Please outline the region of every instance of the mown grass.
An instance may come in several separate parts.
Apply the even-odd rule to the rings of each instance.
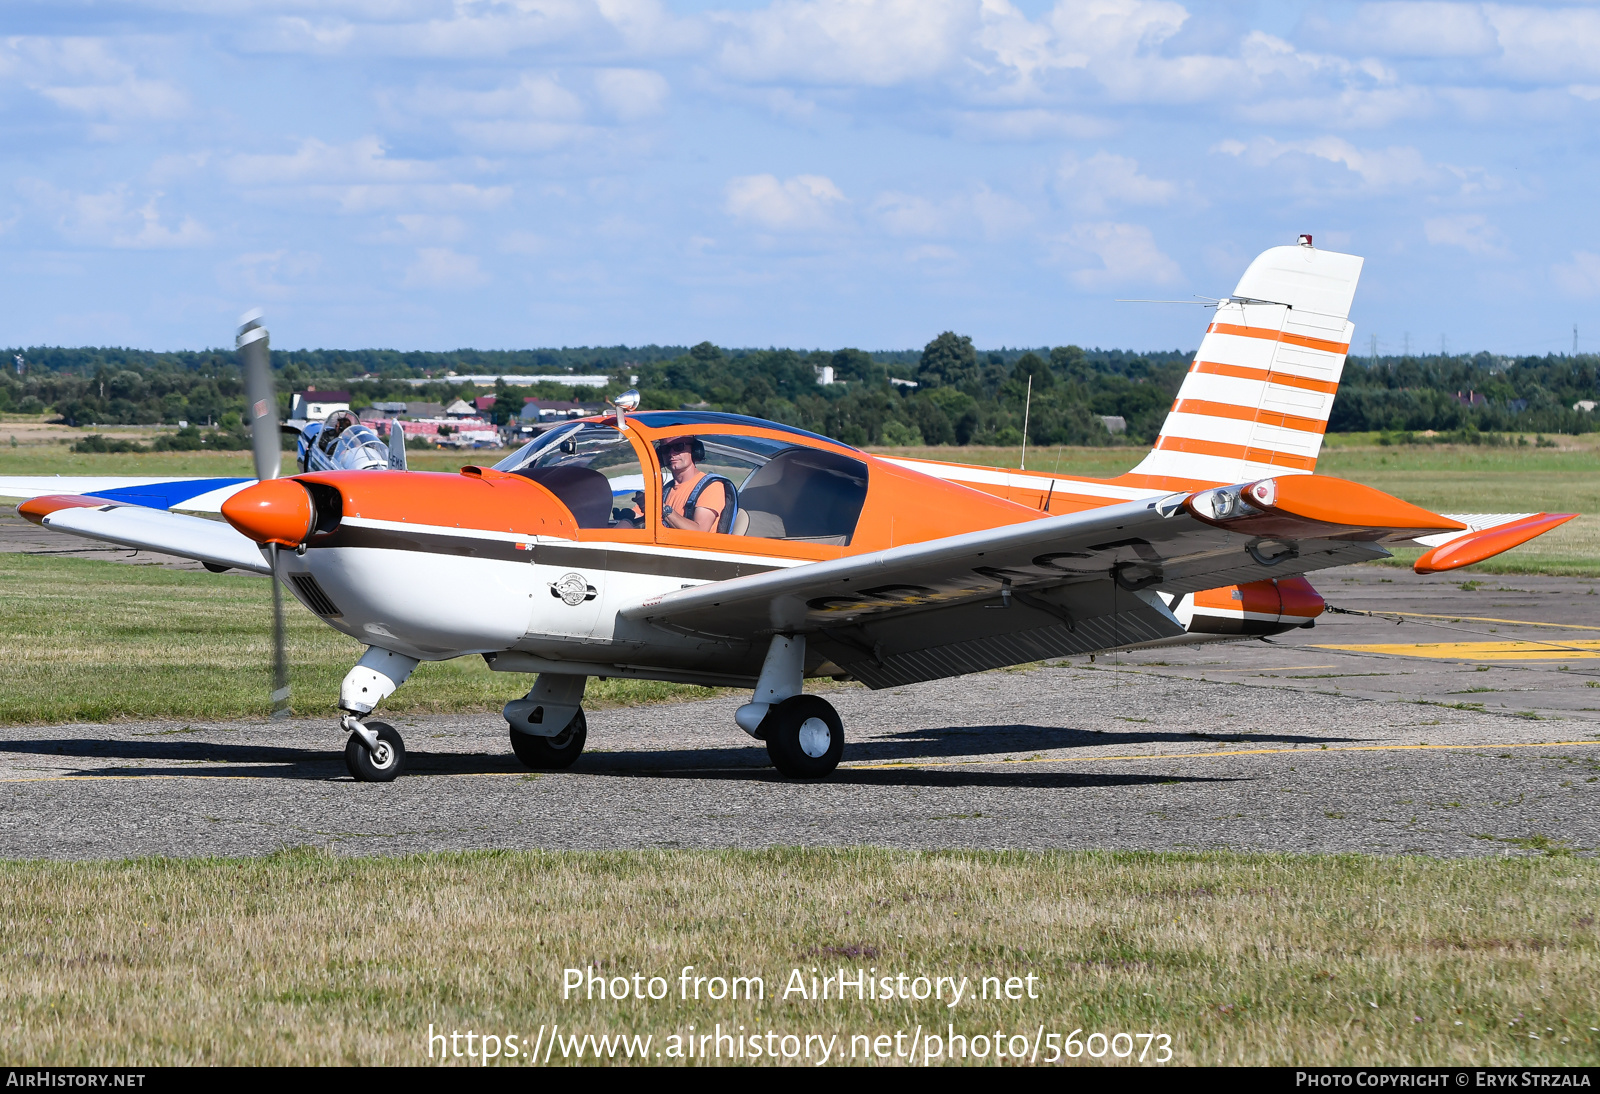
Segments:
[[[927,853],[845,849],[744,852],[481,853],[356,860],[298,849],[259,859],[0,864],[0,974],[5,1008],[0,1055],[13,1064],[427,1064],[426,1028],[534,1036],[543,1023],[570,1032],[684,1034],[688,1027],[849,1035],[939,1030],[1169,1033],[1176,1064],[1593,1064],[1600,1056],[1600,934],[1594,922],[1600,863],[1564,855],[1446,861],[1411,858],[1103,853]],[[1037,976],[1037,1001],[809,1002],[781,997],[791,969],[833,971],[842,965],[890,975]],[[561,1000],[563,968],[594,968],[607,976],[664,976],[673,990],[662,1002]],[[688,964],[703,976],[763,976],[766,1002],[679,1001],[678,970]]]
[[[0,664],[5,665],[0,693],[0,723],[51,723],[132,718],[235,718],[265,715],[270,688],[271,640],[270,585],[259,577],[232,573],[218,575],[99,561],[0,553]],[[294,709],[298,715],[335,714],[340,681],[362,652],[359,643],[329,628],[286,594],[287,644]],[[479,657],[424,664],[382,707],[390,713],[498,710],[529,687],[530,676],[491,672]],[[711,695],[712,690],[690,686],[616,679],[589,682],[586,703],[590,708]]]

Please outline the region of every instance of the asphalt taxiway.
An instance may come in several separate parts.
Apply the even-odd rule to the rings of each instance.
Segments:
[[[1385,615],[1325,615],[1316,628],[1271,640],[1152,650],[873,692],[850,685],[829,690],[850,736],[843,766],[827,782],[788,783],[767,766],[764,748],[732,725],[740,697],[592,712],[588,752],[566,773],[528,773],[510,754],[498,715],[395,718],[410,748],[411,774],[390,785],[353,784],[343,770],[342,737],[328,720],[212,724],[202,722],[10,727],[0,733],[0,857],[98,858],[140,854],[247,854],[306,844],[354,854],[482,848],[597,848],[871,844],[902,847],[1210,849],[1500,855],[1600,848],[1600,617],[1589,580],[1546,578],[1420,578],[1406,571],[1363,566],[1315,578],[1333,606]]]

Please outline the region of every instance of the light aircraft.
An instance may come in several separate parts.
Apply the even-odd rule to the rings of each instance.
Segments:
[[[356,780],[388,781],[404,770],[405,745],[393,727],[369,716],[422,662],[478,654],[496,671],[536,674],[531,690],[504,708],[513,751],[532,768],[566,768],[582,753],[587,733],[582,701],[588,677],[638,678],[752,689],[733,721],[764,744],[776,769],[792,778],[824,777],[840,762],[845,732],[832,705],[802,688],[807,677],[850,678],[879,689],[1073,654],[1282,631],[1311,624],[1325,605],[1301,574],[1389,556],[1387,546],[1419,542],[1430,548],[1414,565],[1423,574],[1484,560],[1570,519],[1570,514],[1509,514],[1458,520],[1313,470],[1354,327],[1347,318],[1363,259],[1312,247],[1310,236],[1260,254],[1216,311],[1154,448],[1132,472],[1108,480],[876,456],[792,426],[732,414],[639,410],[636,392],[617,398],[614,413],[553,428],[495,465],[446,474],[335,468],[281,477],[265,332],[253,319],[241,330],[259,482],[76,488],[61,480],[0,480],[29,520],[78,535],[273,576],[314,614],[368,647],[340,687],[346,762]],[[276,614],[279,698],[285,694],[280,612]]]

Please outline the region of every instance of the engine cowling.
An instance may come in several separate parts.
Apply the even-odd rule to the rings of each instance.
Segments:
[[[1304,577],[1296,576],[1205,590],[1182,598],[1172,611],[1192,634],[1239,635],[1253,636],[1278,634],[1293,629],[1312,626],[1325,607],[1324,600]]]

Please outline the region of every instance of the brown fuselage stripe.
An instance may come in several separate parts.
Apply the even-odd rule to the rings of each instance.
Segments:
[[[771,571],[780,567],[744,561],[711,559],[672,553],[649,553],[609,550],[603,547],[585,547],[539,544],[531,550],[519,550],[513,542],[408,530],[341,526],[332,533],[312,539],[307,549],[358,548],[394,550],[500,561],[518,562],[707,581],[715,581]]]

